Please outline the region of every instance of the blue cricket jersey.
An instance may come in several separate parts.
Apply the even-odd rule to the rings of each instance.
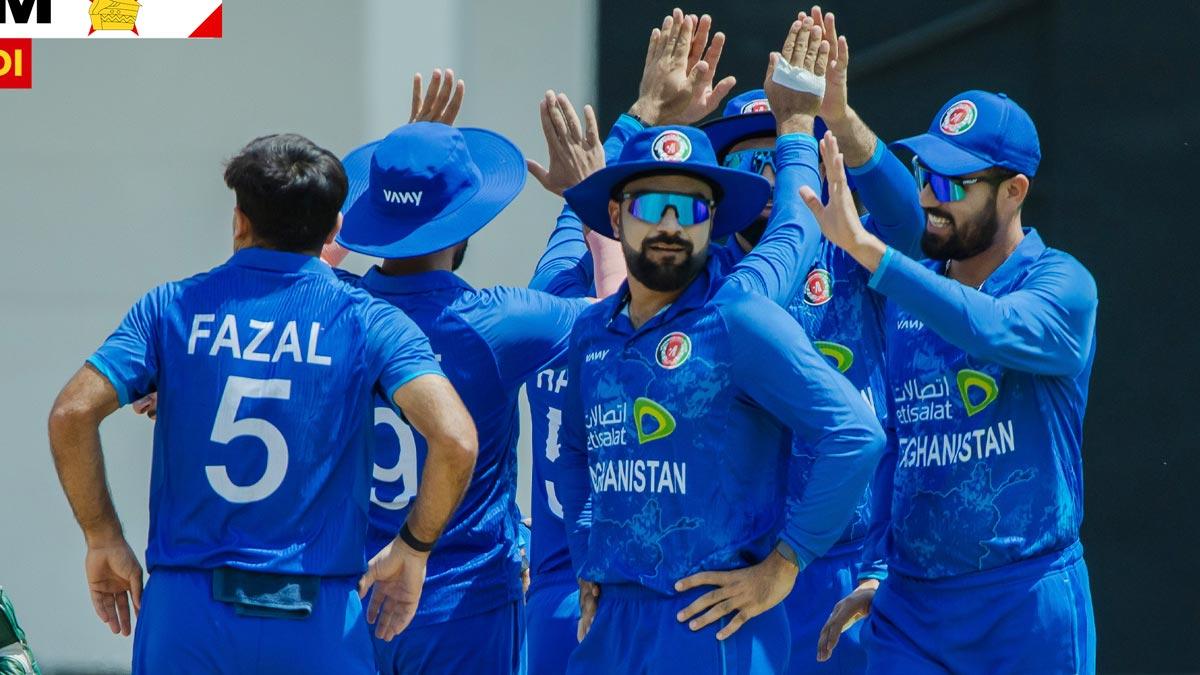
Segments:
[[[870,273],[847,253],[822,236],[815,259],[807,272],[804,285],[788,305],[788,311],[801,325],[816,347],[854,386],[872,409],[884,429],[892,427],[890,389],[887,385],[885,362],[884,297],[869,288]],[[882,141],[877,141],[875,152],[865,165],[850,169],[869,214],[863,217],[864,227],[898,250],[911,254],[918,253],[924,226],[924,215],[915,192],[911,173],[886,147]],[[869,529],[872,494],[869,485],[834,553],[846,552],[861,547]],[[793,449],[796,465],[791,474],[798,484],[794,492],[802,493],[817,454],[798,438]],[[878,575],[883,570],[878,560],[870,560],[871,575]],[[909,199],[879,199],[883,194],[905,194]]]
[[[524,380],[564,349],[575,318],[589,304],[584,300],[564,300],[529,289],[497,287],[476,290],[452,272],[439,271],[390,277],[374,267],[359,282],[362,288],[402,309],[427,335],[445,373],[459,393],[477,425],[480,450],[469,488],[429,558],[425,586],[413,626],[433,624],[485,612],[521,597],[518,527],[520,516],[515,504],[519,390]],[[375,412],[376,452],[372,485],[368,555],[373,555],[395,537],[406,517],[424,465],[428,444],[381,401]]]
[[[1081,452],[1083,420],[1095,347],[1096,285],[1088,271],[1070,255],[1046,246],[1036,231],[1026,228],[1024,238],[1007,260],[976,290],[944,276],[944,262],[917,263],[889,248],[870,285],[888,298],[888,366],[893,390],[899,443],[890,460],[895,466],[890,513],[877,514],[890,569],[917,578],[942,578],[994,568],[1067,547],[1077,541],[1083,512]]]
[[[151,477],[148,567],[212,568],[224,566],[267,572],[335,576],[363,573],[375,400],[390,400],[397,389],[417,375],[441,372],[425,336],[403,313],[339,281],[327,265],[312,256],[247,247],[210,272],[154,288],[134,305],[119,327],[88,360],[114,385],[122,405],[154,391],[159,392]]]
[[[799,271],[811,258],[819,238],[815,220],[799,199],[778,199],[761,242],[729,271],[727,254],[711,254],[705,269],[673,304],[636,330],[623,312],[628,288],[587,310],[577,321],[569,350],[567,396],[555,482],[564,508],[572,560],[579,576],[602,583],[635,583],[671,596],[677,579],[702,570],[732,569],[763,560],[781,538],[796,551],[801,567],[825,552],[840,535],[882,450],[883,435],[868,406],[813,348],[800,327],[781,307],[800,285]],[[819,186],[814,139],[794,134],[778,138],[776,194],[798,194],[799,185]],[[785,511],[792,431],[813,444],[819,454],[806,497]]]
[[[565,581],[573,582],[562,509],[553,480],[553,465],[561,453],[560,437],[563,405],[567,380],[566,367],[567,356],[564,351],[527,381],[525,387],[531,415],[532,482],[531,514],[532,522],[530,549],[531,587]],[[581,224],[570,207],[564,207],[529,286],[563,298],[585,297],[594,294],[592,260],[584,239]]]

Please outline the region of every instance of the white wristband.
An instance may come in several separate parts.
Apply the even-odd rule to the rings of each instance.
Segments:
[[[805,69],[787,63],[779,57],[773,71],[772,81],[795,91],[823,96],[825,92],[826,84],[824,77],[820,77]]]

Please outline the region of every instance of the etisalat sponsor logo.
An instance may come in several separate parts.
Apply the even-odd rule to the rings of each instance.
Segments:
[[[667,460],[638,458],[634,459],[595,459],[589,468],[594,492],[616,492],[686,494],[687,463]],[[624,444],[627,437],[625,427],[627,403],[616,406],[595,406],[587,416],[589,450]],[[633,403],[633,417],[639,447],[668,437],[676,430],[677,424],[673,415],[665,407],[650,399],[640,396]]]
[[[1015,433],[1012,419],[993,422],[980,428],[898,438],[901,468],[940,466],[983,460],[995,455],[1003,455],[1015,450]],[[909,380],[898,392],[896,398],[898,420],[902,425],[922,421],[940,421],[954,419],[953,391],[946,376],[937,381],[921,385],[915,380]],[[957,390],[968,419],[989,407],[998,398],[999,388],[994,378],[985,373],[970,369],[961,369],[956,375]]]

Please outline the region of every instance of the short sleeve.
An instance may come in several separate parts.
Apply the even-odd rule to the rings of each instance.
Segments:
[[[393,400],[395,392],[401,387],[417,377],[426,374],[444,375],[427,337],[411,319],[399,309],[385,302],[373,299],[366,305],[366,352],[378,375],[377,381],[389,401]]]
[[[150,291],[136,302],[117,328],[86,361],[94,367],[109,380],[118,393],[119,402],[123,406],[156,390],[159,361],[158,340],[163,309],[170,291],[168,286],[161,286]]]

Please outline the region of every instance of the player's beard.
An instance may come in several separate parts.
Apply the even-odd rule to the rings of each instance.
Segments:
[[[922,234],[921,245],[922,251],[927,258],[940,261],[969,259],[988,249],[994,242],[999,229],[995,199],[990,199],[987,207],[968,221],[961,223],[947,212],[935,207],[923,209],[928,214],[933,214],[950,220],[949,234],[945,236],[937,236],[927,230]]]
[[[653,291],[668,292],[683,289],[694,279],[706,263],[707,249],[697,255],[691,242],[684,238],[660,235],[643,240],[641,250],[635,250],[622,239],[622,248],[629,273],[642,284]],[[647,247],[652,244],[667,244],[681,247],[685,256],[681,263],[657,263],[650,260],[647,254]]]
[[[761,239],[765,231],[768,221],[768,217],[760,217],[754,220],[751,224],[739,232],[740,236],[748,242],[752,247],[757,245]]]

